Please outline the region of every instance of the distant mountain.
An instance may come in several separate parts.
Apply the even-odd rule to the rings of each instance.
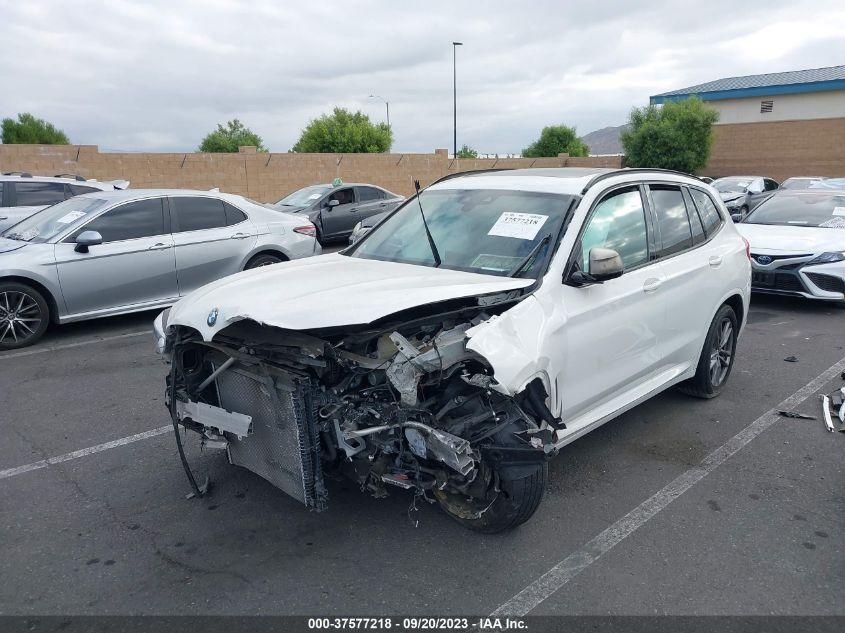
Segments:
[[[615,126],[617,127],[610,126],[589,133],[581,137],[582,141],[587,144],[591,155],[610,154],[623,154],[623,149],[620,140],[620,135],[622,131],[628,129],[628,125]]]

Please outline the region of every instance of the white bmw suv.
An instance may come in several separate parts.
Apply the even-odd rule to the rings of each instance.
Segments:
[[[225,449],[231,463],[248,468],[313,509],[325,508],[328,496],[324,474],[346,474],[377,497],[398,486],[427,498],[467,527],[488,533],[509,529],[527,520],[540,504],[547,477],[547,462],[560,448],[672,385],[703,399],[718,395],[728,381],[749,304],[751,269],[747,244],[733,225],[716,191],[695,177],[661,170],[530,169],[462,174],[440,180],[405,203],[344,252],[239,273],[199,289],[158,317],[155,327],[159,350],[171,361],[167,397],[173,422],[197,433],[204,447]],[[197,493],[202,494],[175,433],[187,474]]]

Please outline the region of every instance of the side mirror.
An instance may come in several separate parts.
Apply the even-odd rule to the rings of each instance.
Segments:
[[[732,219],[734,223],[738,223],[742,221],[743,217],[741,213],[734,213],[732,214],[731,215],[731,219]]]
[[[612,249],[597,247],[593,247],[589,253],[588,272],[578,271],[572,274],[571,280],[582,285],[601,283],[621,276],[624,271],[624,265],[618,252]]]
[[[340,204],[339,200],[335,199],[331,199],[333,200],[329,200],[326,206],[327,206],[330,211],[333,207],[339,206],[338,205]]]
[[[84,231],[78,235],[75,241],[76,245],[74,251],[81,253],[86,253],[89,251],[89,247],[102,244],[103,239],[100,232],[88,230],[89,231]]]

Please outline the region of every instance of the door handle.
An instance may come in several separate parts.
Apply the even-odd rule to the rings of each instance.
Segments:
[[[248,237],[248,234],[242,232],[238,232],[230,236],[230,239],[244,239]]]
[[[643,287],[643,291],[646,293],[655,292],[662,284],[662,280],[655,278],[649,278],[644,282]]]
[[[148,250],[152,251],[153,250],[161,250],[165,249],[170,248],[170,244],[161,243],[157,243],[148,247],[147,251]]]
[[[708,262],[710,266],[715,268],[720,266],[721,265],[723,260],[721,255],[714,255],[709,258]]]

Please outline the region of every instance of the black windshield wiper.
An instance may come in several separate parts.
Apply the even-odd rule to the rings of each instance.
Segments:
[[[547,233],[535,246],[526,257],[522,259],[520,263],[507,275],[510,277],[514,277],[521,272],[524,268],[537,254],[544,244],[546,244],[551,238],[551,233]]]
[[[416,196],[426,234],[435,263],[435,267],[439,267],[441,264],[441,259],[431,233],[427,224],[426,218],[420,199],[420,185],[418,180],[414,180],[414,184],[416,192]]]

